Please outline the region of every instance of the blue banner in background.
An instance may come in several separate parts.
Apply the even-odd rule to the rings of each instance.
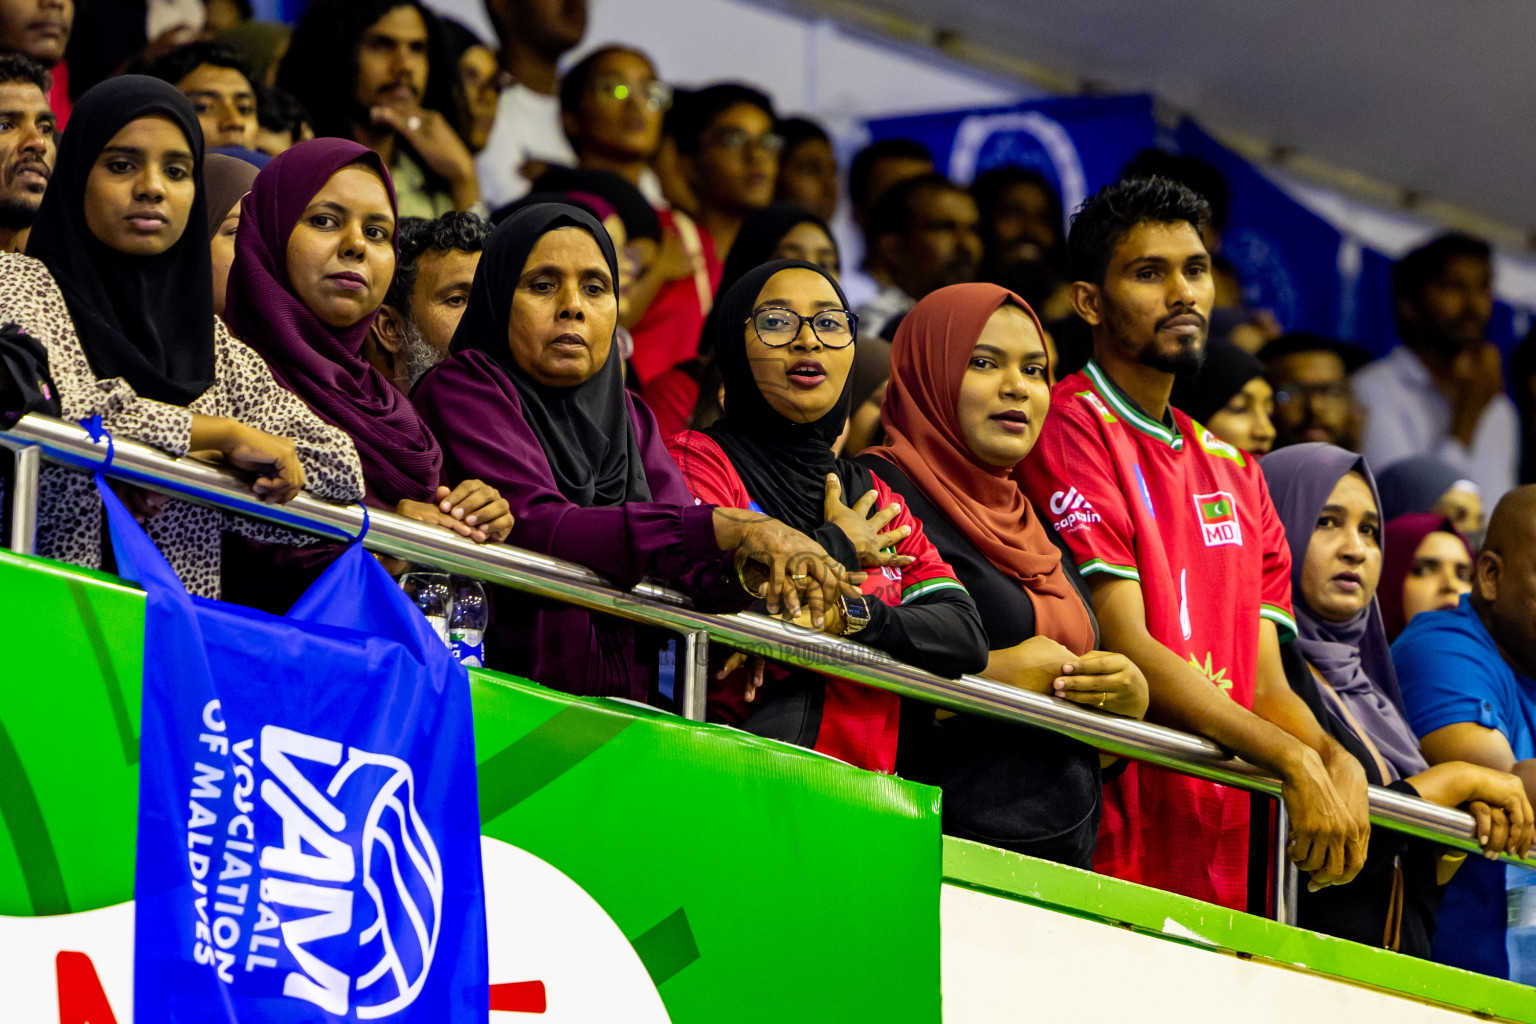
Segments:
[[[1231,262],[1243,288],[1246,307],[1270,310],[1285,331],[1308,331],[1328,336],[1353,336],[1353,286],[1350,248],[1340,252],[1345,237],[1327,221],[1302,206],[1248,162],[1216,141],[1187,118],[1175,133],[1178,153],[1202,159],[1220,171],[1230,190],[1230,212],[1221,239],[1221,254]]]
[[[1008,107],[988,107],[869,121],[871,138],[912,138],[932,150],[939,170],[963,185],[993,166],[1016,165],[1037,169],[1056,186],[1068,218],[1085,197],[1118,178],[1122,169],[1138,152],[1157,145],[1210,163],[1226,178],[1232,200],[1221,244],[1222,255],[1232,262],[1249,308],[1270,310],[1286,331],[1308,331],[1353,341],[1374,355],[1384,354],[1398,343],[1390,286],[1391,258],[1360,243],[1296,200],[1247,160],[1218,142],[1191,120],[1185,119],[1170,136],[1158,130],[1150,95],[1036,100]],[[1505,302],[1496,302],[1488,337],[1507,352],[1518,342],[1516,311]]]
[[[1077,98],[1034,101],[1010,107],[985,108],[876,120],[867,124],[872,138],[909,138],[925,144],[934,155],[938,171],[967,186],[980,173],[995,166],[1026,166],[1041,172],[1056,188],[1067,215],[1099,187],[1118,178],[1121,168],[1137,153],[1156,144],[1157,127],[1149,94],[1099,98]]]

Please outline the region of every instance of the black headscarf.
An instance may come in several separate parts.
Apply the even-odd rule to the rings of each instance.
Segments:
[[[801,223],[811,223],[822,229],[830,239],[834,238],[830,228],[822,218],[805,208],[790,204],[775,204],[754,210],[746,215],[722,269],[722,275],[715,294],[716,298],[701,332],[699,351],[701,355],[711,352],[714,341],[718,308],[723,297],[747,272],[768,262],[785,236]]]
[[[623,222],[629,239],[645,238],[661,241],[660,221],[656,212],[638,188],[616,173],[588,168],[575,168],[551,166],[532,183],[533,191],[584,192],[601,197],[613,207]],[[501,219],[499,210],[493,219]]]
[[[781,416],[763,397],[746,354],[745,326],[764,286],[778,271],[796,268],[808,269],[826,278],[846,308],[847,300],[837,282],[821,267],[799,260],[775,260],[749,270],[715,304],[719,312],[713,343],[725,390],[725,416],[705,431],[726,452],[752,499],[764,513],[806,533],[823,525],[826,475],[836,472],[842,487],[842,500],[850,506],[874,485],[871,473],[863,467],[835,457],[831,449],[844,426],[851,408],[851,384],[846,382],[838,402],[826,415],[811,423],[796,423]]]
[[[1170,399],[1172,405],[1202,424],[1207,424],[1211,416],[1223,409],[1251,380],[1263,376],[1263,366],[1256,357],[1227,340],[1213,337],[1209,341],[1201,368],[1195,374],[1181,374],[1176,378]]]
[[[214,325],[211,260],[206,226],[206,192],[203,184],[204,146],[200,125],[190,102],[168,83],[144,76],[124,76],[106,80],[86,92],[74,107],[59,147],[56,168],[35,220],[26,252],[44,262],[60,287],[90,366],[99,379],[123,378],[143,397],[185,407],[211,387],[215,379]],[[194,157],[195,195],[183,235],[164,253],[149,257],[131,256],[109,248],[92,233],[85,220],[84,205],[87,179],[102,150],[119,131],[137,118],[164,115],[180,128]]]
[[[613,280],[617,282],[617,261],[613,243],[598,221],[585,211],[566,204],[548,203],[523,209],[496,228],[488,239],[474,277],[469,301],[449,349],[453,354],[476,349],[488,355],[504,368],[519,393],[524,417],[540,443],[560,492],[577,506],[590,507],[649,501],[651,497],[626,399],[618,344],[612,343],[605,365],[587,382],[564,389],[537,384],[514,360],[507,337],[513,296],[529,256],[541,237],[558,228],[576,227],[593,236],[602,252]]]

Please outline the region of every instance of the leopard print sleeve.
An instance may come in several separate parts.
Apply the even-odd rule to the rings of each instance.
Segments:
[[[0,323],[13,322],[44,344],[47,352],[49,372],[58,391],[63,419],[78,421],[100,414],[106,429],[114,435],[139,441],[178,457],[186,453],[190,444],[192,411],[138,396],[130,384],[121,378],[98,380],[82,347],[64,297],[46,267],[36,259],[20,254],[0,254]]]
[[[222,321],[216,321],[216,341],[225,415],[264,432],[293,439],[306,475],[306,489],[318,497],[345,503],[359,501],[364,493],[364,476],[354,444],[345,432],[322,421],[303,400],[277,383],[264,360],[253,349],[231,336]]]

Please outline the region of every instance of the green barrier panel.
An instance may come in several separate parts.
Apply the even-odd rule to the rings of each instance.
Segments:
[[[79,912],[122,902],[132,897],[138,777],[138,733],[142,687],[144,594],[111,576],[61,567],[51,562],[0,552],[0,642],[5,652],[5,676],[0,697],[0,915],[25,916]]]
[[[475,671],[472,680],[484,834],[543,860],[585,892],[626,938],[673,1022],[866,1020],[936,1022],[940,1017],[939,878],[942,852],[937,790],[853,769],[808,752],[619,702],[574,698],[489,672]],[[144,597],[115,578],[0,552],[0,635],[10,672],[0,690],[0,915],[23,918],[94,910],[132,900]],[[520,890],[488,900],[493,986],[505,987],[511,1007],[530,978],[498,975],[497,926],[515,926],[535,875],[519,874]]]
[[[939,1017],[939,876],[941,857],[937,790],[869,773],[783,745],[614,703],[584,701],[540,691],[534,700],[530,686],[475,672],[476,727],[483,830],[558,866],[601,904],[635,946],[674,1020],[718,1021],[727,1006],[730,1021],[937,1021]]]

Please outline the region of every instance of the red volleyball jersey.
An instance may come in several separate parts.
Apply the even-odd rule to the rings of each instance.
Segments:
[[[1175,409],[1165,423],[1151,419],[1092,362],[1056,385],[1040,439],[1019,470],[1020,480],[1035,506],[1048,516],[1086,576],[1103,573],[1140,582],[1149,632],[1246,709],[1253,707],[1260,618],[1274,620],[1283,640],[1295,634],[1290,595],[1291,562],[1286,539],[1257,462]],[[1242,910],[1246,909],[1249,796],[1244,792],[1140,763],[1108,786],[1095,865],[1102,872]]]

